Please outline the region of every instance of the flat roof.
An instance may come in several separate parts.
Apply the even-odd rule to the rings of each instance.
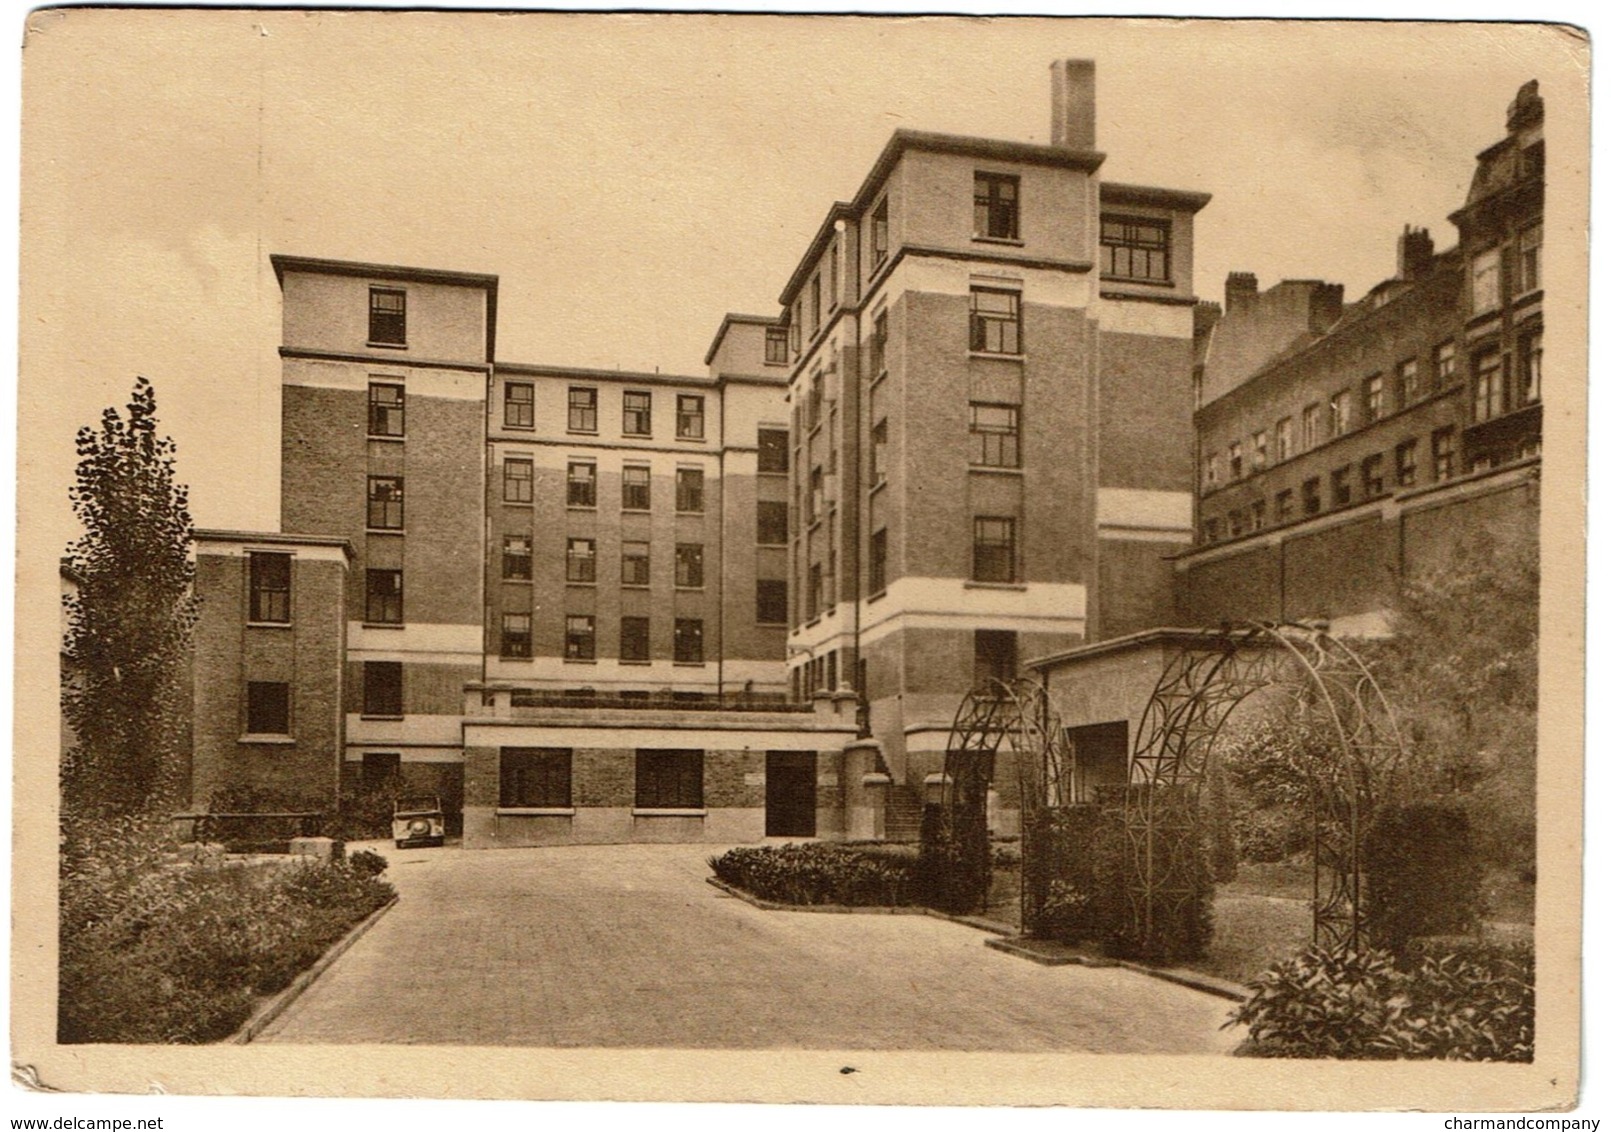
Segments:
[[[1078,646],[1026,662],[1025,667],[1032,670],[1043,671],[1062,664],[1084,660],[1111,653],[1130,651],[1145,648],[1204,644],[1249,628],[1244,622],[1225,626],[1208,626],[1196,628],[1178,627],[1156,627],[1117,637]],[[1255,644],[1262,642],[1256,637],[1244,643]]]
[[[192,533],[192,541],[197,543],[208,542],[238,544],[248,543],[293,546],[312,546],[337,547],[343,550],[349,558],[353,556],[353,548],[349,540],[340,536],[303,535],[272,532],[212,529],[195,529]]]

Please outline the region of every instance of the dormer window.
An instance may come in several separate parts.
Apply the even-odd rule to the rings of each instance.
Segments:
[[[369,291],[369,326],[368,340],[371,345],[406,346],[406,294],[402,289],[371,287]]]
[[[1017,240],[1019,236],[1019,180],[1018,176],[976,172],[974,176],[974,235],[979,238],[1007,240]]]

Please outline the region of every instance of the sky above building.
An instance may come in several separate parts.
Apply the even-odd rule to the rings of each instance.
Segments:
[[[1195,292],[1220,300],[1227,271],[1344,282],[1350,301],[1395,270],[1395,239],[1405,224],[1429,227],[1440,250],[1455,239],[1446,216],[1463,202],[1477,151],[1503,136],[1505,108],[1521,83],[1540,77],[1545,99],[1584,99],[1564,63],[1576,48],[1565,33],[1521,26],[1012,19],[72,10],[35,12],[25,44],[21,360],[22,481],[38,540],[56,548],[76,532],[66,500],[76,429],[125,399],[137,373],[152,378],[200,526],[277,529],[279,473],[279,295],[268,256],[282,253],[497,273],[499,360],[695,374],[724,312],[776,313],[778,294],[832,201],[852,196],[893,129],[902,127],[1046,143],[1050,132],[1050,63],[1065,56],[1097,60],[1097,139],[1104,178],[1211,192],[1214,201],[1197,217]]]

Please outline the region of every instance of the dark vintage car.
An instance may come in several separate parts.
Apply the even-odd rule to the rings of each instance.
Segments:
[[[444,843],[445,820],[439,797],[432,795],[419,795],[400,798],[395,803],[392,824],[393,837],[397,848],[426,845],[440,846]]]

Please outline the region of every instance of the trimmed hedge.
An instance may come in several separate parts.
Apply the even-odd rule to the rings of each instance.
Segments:
[[[800,905],[885,906],[914,904],[916,857],[908,846],[849,846],[819,842],[761,847],[738,847],[707,861],[717,879],[765,900]]]
[[[186,864],[174,859],[157,823],[133,822],[81,824],[69,830],[62,866],[58,1038],[61,1043],[198,1043],[225,1039],[247,1019],[258,997],[279,991],[357,923],[394,896],[393,888],[364,869],[341,862],[304,862],[251,866],[207,860]]]
[[[1363,864],[1367,879],[1364,910],[1372,944],[1395,954],[1402,954],[1415,937],[1465,934],[1476,930],[1480,916],[1481,864],[1477,855],[1468,816],[1459,805],[1436,801],[1382,806],[1375,815],[1364,841]]]
[[[925,804],[920,831],[917,871],[918,901],[929,907],[954,915],[966,915],[983,911],[987,903],[992,871],[992,853],[985,809],[981,806],[959,808],[954,818],[952,809],[935,803]]]
[[[1364,1059],[1438,1058],[1455,1060],[1530,1062],[1533,1056],[1534,1006],[1534,964],[1531,946],[1428,941],[1417,946],[1414,964],[1406,970],[1396,966],[1394,956],[1378,949],[1360,952],[1312,947],[1278,964],[1252,981],[1254,992],[1226,1025],[1245,1024],[1250,1037],[1239,1052],[1260,1057]]]

